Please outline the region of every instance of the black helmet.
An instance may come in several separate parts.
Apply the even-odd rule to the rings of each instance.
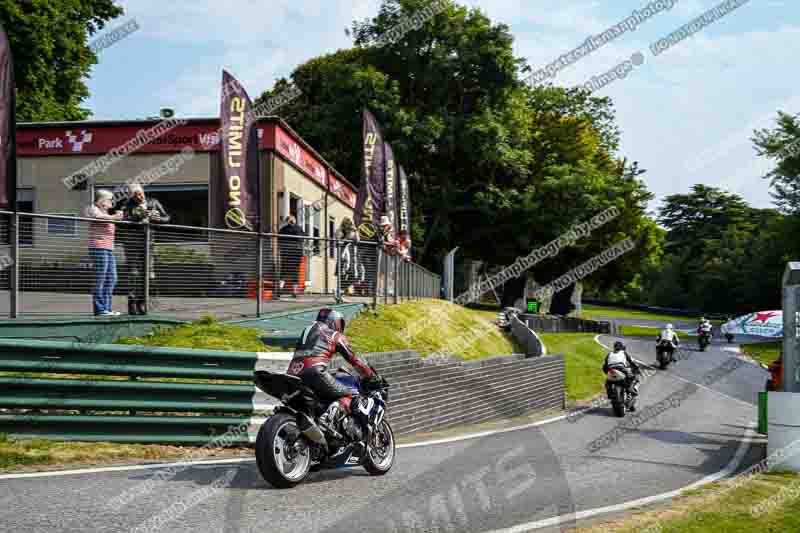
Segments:
[[[324,323],[333,329],[341,333],[344,333],[346,322],[342,314],[336,310],[328,308],[322,308],[317,315],[316,321]]]
[[[613,350],[616,352],[625,350],[625,346],[622,342],[618,341],[616,341],[613,346]]]

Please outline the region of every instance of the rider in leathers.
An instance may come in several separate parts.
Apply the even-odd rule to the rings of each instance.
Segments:
[[[339,408],[347,415],[352,414],[351,403],[353,399],[350,389],[338,382],[327,370],[332,359],[336,353],[341,354],[349,364],[355,368],[363,379],[368,379],[368,383],[379,379],[373,370],[355,354],[344,335],[345,323],[344,317],[338,311],[330,309],[320,309],[315,322],[305,328],[297,342],[293,358],[286,373],[297,376],[318,395],[321,400],[326,403],[331,402],[327,410],[320,419],[321,423],[330,427]]]
[[[657,345],[664,341],[668,341],[670,344],[668,349],[671,355],[679,344],[679,339],[677,334],[674,330],[672,324],[667,324],[665,329],[660,332],[657,338]]]
[[[627,352],[625,345],[621,341],[614,342],[613,351],[607,354],[603,367],[603,372],[607,373],[610,367],[622,367],[628,376],[626,383],[626,387],[634,396],[638,396],[638,391],[640,368]],[[628,370],[629,368],[633,375]]]

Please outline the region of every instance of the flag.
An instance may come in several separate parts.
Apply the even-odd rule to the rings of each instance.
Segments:
[[[12,210],[16,209],[16,146],[15,137],[16,131],[15,108],[15,87],[13,67],[13,59],[9,41],[1,24],[0,27],[0,208]]]
[[[380,127],[372,114],[366,108],[363,113],[362,139],[363,143],[361,178],[354,216],[354,223],[361,238],[366,240],[374,238],[379,226],[380,217],[384,212],[385,149],[383,137]]]
[[[232,75],[223,69],[221,104],[221,148],[219,152],[222,159],[222,172],[211,188],[212,226],[239,229],[258,230],[260,222],[258,187],[258,141],[256,129],[256,121],[252,119],[252,103],[244,88]]]
[[[398,231],[397,208],[397,169],[392,148],[389,143],[385,143],[385,174],[384,182],[385,198],[384,213],[389,219],[392,225],[392,232],[391,239],[396,240]]]

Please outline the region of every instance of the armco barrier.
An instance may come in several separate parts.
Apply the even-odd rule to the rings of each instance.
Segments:
[[[251,379],[256,368],[284,372],[292,353],[254,353],[57,342],[0,340],[0,372],[25,372],[24,376],[0,376],[0,408],[44,410],[48,413],[0,413],[0,432],[20,437],[40,437],[68,440],[150,443],[203,444],[237,426],[247,424],[249,432],[226,439],[228,443],[252,444],[259,426],[277,401],[254,388]],[[529,358],[522,356],[505,356],[468,362],[432,362],[423,360],[413,351],[366,354],[367,360],[392,384],[388,415],[398,435],[435,430],[467,423],[473,423],[540,410],[565,407],[564,361],[562,356]],[[152,381],[153,378],[194,378],[197,382]],[[208,383],[210,379],[244,381],[238,384]],[[49,374],[80,374],[57,378]],[[333,368],[344,362],[335,358]]]
[[[546,350],[541,340],[538,335],[516,316],[512,316],[510,320],[512,335],[517,343],[524,348],[525,354],[529,357],[537,357],[545,354]]]
[[[665,314],[690,318],[695,318],[703,316],[712,320],[726,320],[727,314],[704,312],[697,310],[692,310],[655,306],[651,306],[640,304],[618,303],[604,300],[589,298],[583,298],[581,303],[601,306],[614,307],[618,308],[644,311],[659,314]]]

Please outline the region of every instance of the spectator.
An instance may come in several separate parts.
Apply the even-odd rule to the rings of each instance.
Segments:
[[[147,309],[144,294],[144,277],[149,269],[151,279],[155,277],[154,269],[145,267],[145,239],[144,228],[125,224],[120,230],[120,235],[129,271],[129,291],[128,312],[132,315],[147,315]],[[157,199],[151,198],[146,198],[142,186],[137,183],[133,183],[128,186],[129,197],[117,208],[121,210],[126,221],[142,223],[169,223],[170,217]]]
[[[304,239],[298,238],[305,235],[301,227],[296,222],[296,218],[292,214],[287,217],[287,223],[279,230],[279,234],[285,237],[279,237],[279,250],[281,266],[281,279],[278,294],[291,294],[295,295],[292,287],[299,282],[299,268],[302,260]]]
[[[354,285],[365,281],[365,274],[358,248],[359,235],[351,219],[345,216],[337,233],[337,238],[342,241],[349,241],[340,244],[341,249],[339,263],[337,266],[337,276],[341,268],[341,288],[348,294],[352,295],[354,291]]]
[[[112,222],[90,222],[88,233],[88,247],[89,255],[93,259],[95,270],[95,285],[93,291],[93,310],[95,316],[119,316],[119,312],[113,311],[113,291],[117,281],[116,262],[114,254],[115,226]],[[109,214],[109,210],[112,206],[113,193],[105,189],[100,189],[95,192],[95,199],[94,204],[87,207],[85,211],[85,217],[106,220],[119,220],[123,218],[123,213]]]
[[[411,261],[411,243],[408,231],[406,230],[401,230],[398,235],[398,244],[397,249],[400,256],[404,261],[409,262]]]

